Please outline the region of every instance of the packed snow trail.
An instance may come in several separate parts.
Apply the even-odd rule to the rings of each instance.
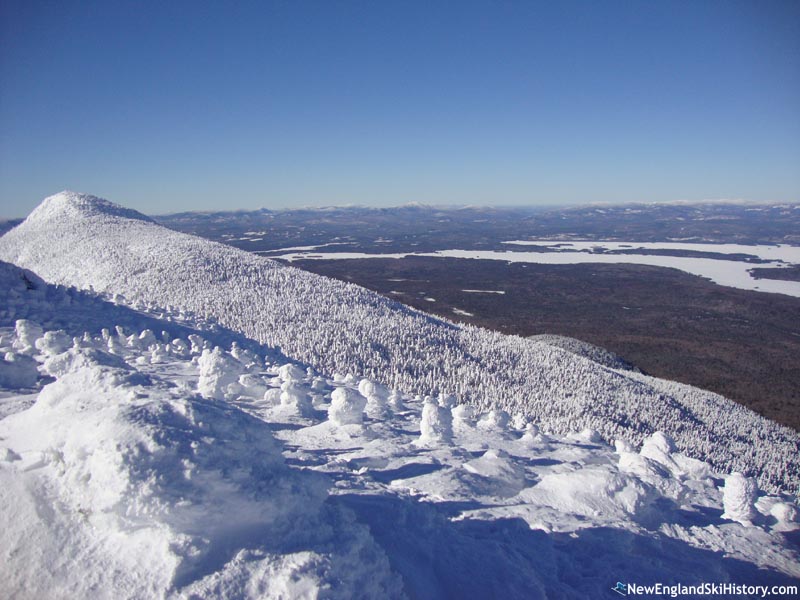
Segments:
[[[591,426],[606,440],[624,437],[637,444],[658,429],[670,435],[682,451],[711,463],[717,468],[757,476],[762,489],[797,491],[800,481],[800,439],[795,431],[776,424],[735,403],[712,393],[620,369],[609,368],[550,344],[503,335],[472,327],[462,327],[418,312],[359,287],[298,270],[243,251],[165,229],[144,216],[92,196],[64,192],[46,199],[23,223],[0,238],[0,258],[33,270],[47,281],[111,294],[134,308],[163,307],[171,314],[191,315],[220,325],[284,352],[288,356],[325,373],[350,373],[371,378],[408,394],[450,394],[483,410],[497,407],[533,418],[547,431],[563,434]]]

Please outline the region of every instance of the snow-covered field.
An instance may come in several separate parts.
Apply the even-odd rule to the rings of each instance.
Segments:
[[[617,581],[635,583],[785,585],[800,579],[797,539],[798,434],[715,394],[647,377],[576,341],[518,339],[435,319],[364,290],[158,226],[145,217],[94,197],[65,193],[47,199],[22,225],[0,238],[0,258],[17,264],[0,264],[0,537],[3,594],[15,598],[258,598],[498,598],[606,598]]]
[[[289,261],[323,259],[403,258],[409,256],[444,257],[544,264],[627,263],[673,268],[709,279],[719,285],[762,292],[777,293],[800,297],[800,282],[752,278],[750,270],[755,267],[784,267],[800,264],[800,247],[784,245],[777,246],[722,244],[616,242],[599,241],[586,242],[548,240],[544,241],[509,241],[504,243],[517,246],[532,245],[551,248],[553,252],[535,252],[516,250],[503,251],[445,250],[428,253],[406,253],[378,254],[351,252],[319,253],[291,252],[278,257]],[[726,255],[746,254],[770,262],[755,264],[725,257],[709,258],[628,253],[624,254],[604,253],[596,250],[617,251],[635,251],[636,249],[651,250],[710,252]]]

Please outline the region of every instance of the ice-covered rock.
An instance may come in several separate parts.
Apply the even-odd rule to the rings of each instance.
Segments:
[[[758,488],[754,479],[745,476],[737,471],[726,477],[723,492],[723,503],[724,509],[723,518],[739,522],[745,525],[751,525],[757,513],[755,508],[758,492]]]
[[[271,407],[277,406],[281,404],[281,400],[282,390],[278,387],[270,387],[264,392],[263,397],[263,402],[266,406]]]
[[[679,479],[675,477],[670,469],[659,462],[635,452],[624,451],[619,453],[618,467],[620,472],[636,476],[640,480],[655,487],[663,496],[676,500],[681,500],[686,489]]]
[[[672,455],[676,450],[675,444],[671,437],[660,431],[657,431],[645,439],[640,450],[640,455],[656,462],[666,467],[674,475],[682,475],[682,471],[674,459]]]
[[[262,363],[261,359],[257,354],[250,350],[242,347],[236,342],[233,342],[231,346],[230,354],[244,366],[244,368],[249,370],[259,368]]]
[[[540,434],[540,429],[535,423],[529,423],[525,426],[525,430],[520,440],[527,441],[534,441]]]
[[[361,425],[363,422],[364,412],[367,403],[367,399],[357,391],[346,387],[339,387],[332,392],[331,397],[331,403],[328,412],[329,420],[336,425]]]
[[[126,348],[125,344],[121,341],[119,337],[112,335],[107,338],[106,343],[106,348],[109,353],[119,356],[123,356],[125,354]]]
[[[676,451],[674,440],[664,433],[660,431],[656,431],[644,441],[640,453],[644,456],[657,460],[660,456],[669,455]]]
[[[172,339],[169,343],[170,349],[170,353],[181,358],[187,358],[190,354],[190,346],[185,340],[178,338]]]

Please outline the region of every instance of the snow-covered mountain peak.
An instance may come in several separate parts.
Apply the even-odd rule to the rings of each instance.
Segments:
[[[93,195],[76,192],[68,190],[64,190],[43,200],[39,206],[32,211],[25,221],[29,223],[46,222],[56,220],[62,220],[66,218],[79,218],[88,216],[105,215],[115,216],[151,222],[150,218],[132,209],[129,209],[107,200]]]

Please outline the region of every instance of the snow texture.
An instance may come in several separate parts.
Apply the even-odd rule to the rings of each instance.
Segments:
[[[552,432],[561,434],[592,427],[606,440],[625,438],[638,445],[655,430],[665,431],[682,451],[726,471],[738,471],[757,478],[761,489],[797,491],[800,484],[800,439],[795,431],[776,424],[717,394],[619,369],[610,368],[551,345],[455,324],[420,313],[359,287],[298,270],[240,250],[165,229],[139,214],[92,196],[64,192],[45,200],[24,222],[0,238],[0,259],[31,269],[49,282],[100,292],[135,310],[151,309],[157,314],[243,335],[325,373],[343,373],[366,378],[409,395],[451,394],[483,411],[495,408],[522,414]],[[7,317],[23,317],[24,308],[12,301]]]
[[[759,492],[753,481],[686,456],[665,433],[645,435],[640,451],[632,442],[607,446],[592,429],[574,428],[564,436],[529,421],[523,433],[508,428],[508,416],[463,404],[450,408],[451,399],[418,398],[356,378],[326,374],[224,329],[205,328],[206,319],[170,321],[170,311],[151,306],[149,315],[84,292],[55,287],[16,267],[0,264],[0,352],[33,361],[35,376],[23,386],[5,385],[0,394],[0,535],[2,594],[11,598],[488,598],[604,598],[616,581],[663,582],[745,582],[763,585],[794,584],[800,576],[800,558],[792,540],[798,529],[795,497]],[[405,409],[370,418],[365,393],[379,390]],[[282,394],[312,398],[312,411],[287,410]],[[240,374],[235,378],[219,374],[221,364]],[[418,443],[426,429],[436,443]],[[458,426],[448,432],[451,411]]]

